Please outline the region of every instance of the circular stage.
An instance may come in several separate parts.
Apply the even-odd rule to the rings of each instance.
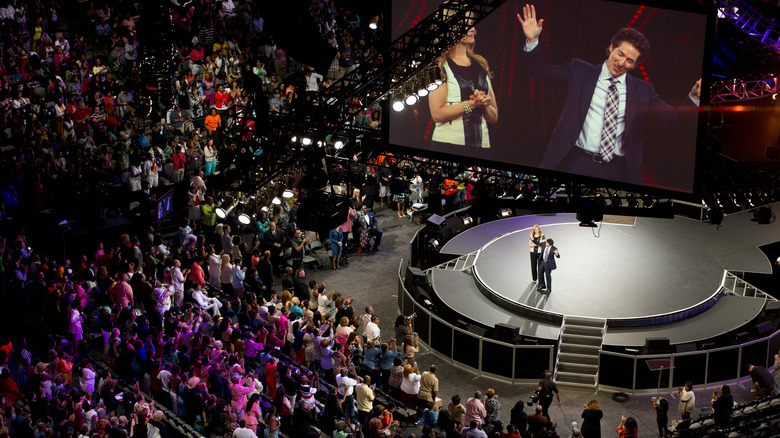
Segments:
[[[512,230],[489,239],[489,224],[467,230],[455,238],[483,240],[478,250],[473,272],[484,293],[554,314],[612,319],[639,318],[668,314],[692,307],[706,301],[719,292],[723,271],[719,263],[713,263],[686,231],[690,223],[684,220],[642,219],[629,225],[605,224],[599,229],[581,227],[566,214],[546,217],[517,217],[494,222],[508,224]],[[552,272],[552,294],[543,294],[536,291],[537,284],[532,282],[528,244],[528,236],[533,223],[540,223],[545,236],[554,240],[561,257],[556,260],[558,268]]]

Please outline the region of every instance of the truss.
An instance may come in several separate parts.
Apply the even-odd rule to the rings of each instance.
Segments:
[[[768,75],[758,78],[734,78],[718,82],[712,85],[710,103],[716,103],[751,100],[769,97],[777,94],[778,90],[778,78],[774,75]]]
[[[776,51],[780,52],[780,26],[764,16],[742,0],[717,0],[718,17],[727,19],[749,36]]]

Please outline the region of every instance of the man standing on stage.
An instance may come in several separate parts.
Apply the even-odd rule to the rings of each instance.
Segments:
[[[536,389],[539,394],[539,403],[543,411],[542,413],[550,422],[549,407],[552,403],[553,393],[557,399],[558,406],[562,406],[558,389],[555,383],[552,379],[552,372],[548,370],[544,372],[544,378],[540,380],[537,389]]]
[[[560,258],[559,251],[554,245],[554,241],[551,239],[547,239],[543,250],[541,263],[540,263],[538,276],[539,284],[536,290],[541,292],[546,289],[547,294],[552,293],[551,271],[557,269],[555,258]],[[534,243],[542,247],[542,241],[538,239]]]

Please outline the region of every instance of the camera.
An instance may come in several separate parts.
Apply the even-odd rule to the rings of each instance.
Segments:
[[[534,405],[534,404],[538,403],[539,399],[539,392],[537,391],[530,396],[527,402],[526,402],[529,407]]]

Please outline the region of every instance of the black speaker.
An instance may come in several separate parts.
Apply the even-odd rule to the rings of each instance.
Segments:
[[[426,220],[426,224],[428,224],[433,228],[435,227],[439,227],[446,222],[447,219],[437,214],[433,214]]]
[[[452,235],[455,235],[465,230],[465,226],[462,221],[457,215],[453,215],[453,216],[446,219],[446,223],[451,232]]]
[[[513,342],[519,335],[519,328],[517,327],[502,323],[497,323],[494,327],[494,334],[496,339],[509,342]]]
[[[655,338],[646,338],[645,345],[646,354],[663,354],[671,352],[670,342],[668,338],[653,337]]]
[[[777,318],[780,317],[780,302],[768,302],[764,308],[764,312],[765,316]]]
[[[749,333],[752,338],[759,338],[764,336],[768,334],[773,328],[772,321],[767,321],[749,329]]]
[[[413,292],[413,286],[418,286],[423,287],[427,292],[429,284],[427,276],[421,269],[414,267],[409,266],[407,270],[404,284],[409,292]]]
[[[481,337],[484,337],[486,333],[486,329],[483,328],[474,324],[469,324],[471,325],[467,328],[469,332]]]
[[[697,351],[697,345],[694,341],[693,343],[680,344],[675,346],[676,352],[677,353],[692,352]]]

